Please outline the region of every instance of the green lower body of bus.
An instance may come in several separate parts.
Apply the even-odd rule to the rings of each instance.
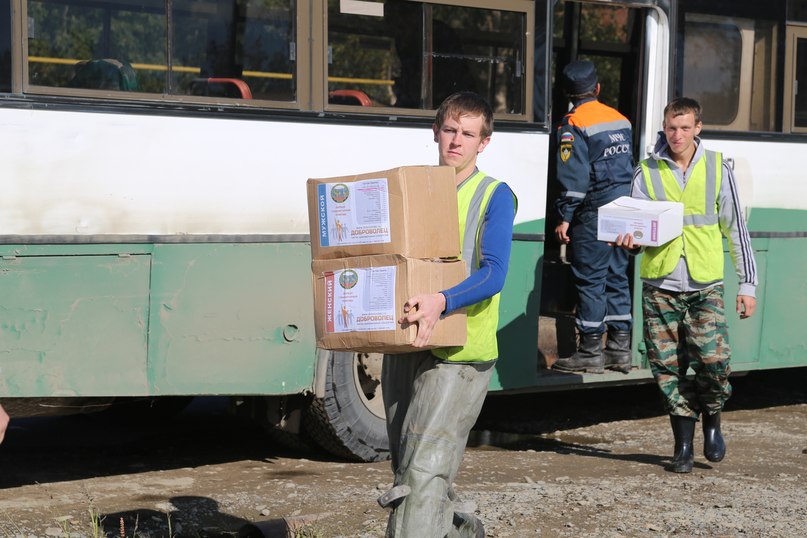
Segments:
[[[291,243],[36,244],[0,245],[0,397],[212,395],[272,395],[295,394],[313,390],[317,363],[313,325],[309,244]],[[782,211],[754,210],[752,225],[761,232],[753,239],[759,276],[757,313],[744,321],[733,312],[738,283],[727,252],[725,294],[734,371],[807,365],[807,337],[802,326],[807,314],[807,288],[802,272],[807,263],[807,238],[778,233],[765,235],[766,230],[782,229]],[[539,343],[542,323],[557,323],[541,313],[541,287],[554,284],[544,282],[544,244],[541,240],[514,240],[510,270],[502,298],[499,336],[500,356],[491,389],[495,391],[523,391],[570,387],[582,384],[643,381],[649,379],[641,333],[640,282],[634,278],[633,372],[629,374],[579,375],[559,374],[547,369],[546,356]],[[787,214],[794,229],[802,226],[803,214]],[[543,230],[542,221],[529,227]]]

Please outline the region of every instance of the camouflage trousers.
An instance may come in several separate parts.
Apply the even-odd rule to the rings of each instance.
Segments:
[[[706,289],[692,292],[672,292],[647,285],[643,286],[642,301],[644,324],[644,339],[651,371],[660,389],[666,410],[669,414],[697,418],[700,413],[714,414],[722,410],[732,391],[728,378],[730,373],[730,350],[723,297],[723,284]],[[695,377],[687,378],[687,370],[691,367]]]

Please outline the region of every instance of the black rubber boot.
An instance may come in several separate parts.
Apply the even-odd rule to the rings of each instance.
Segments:
[[[565,372],[569,372],[604,373],[604,358],[602,350],[602,334],[581,334],[578,349],[576,353],[570,357],[562,358],[557,359],[553,365],[553,369]]]
[[[688,473],[692,471],[694,462],[693,443],[696,419],[689,417],[670,415],[670,420],[673,432],[675,442],[674,451],[674,456],[671,464],[668,470],[678,473]]]
[[[485,538],[485,531],[482,522],[475,515],[466,513],[454,512],[453,521],[453,525],[456,531],[456,535],[462,538]]]
[[[704,412],[702,419],[702,426],[704,437],[704,455],[709,462],[719,462],[724,458],[726,451],[726,445],[721,430],[720,412],[710,415]]]
[[[623,373],[629,373],[631,369],[630,331],[623,331],[609,330],[604,351],[605,359],[604,364],[606,369],[617,371]]]

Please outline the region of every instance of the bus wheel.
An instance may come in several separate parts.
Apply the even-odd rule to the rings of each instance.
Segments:
[[[350,352],[328,352],[324,398],[314,398],[304,417],[304,426],[308,434],[327,451],[349,460],[369,462],[386,460],[390,457],[381,387],[381,373],[382,355]]]

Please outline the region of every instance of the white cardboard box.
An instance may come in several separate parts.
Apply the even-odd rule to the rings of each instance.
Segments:
[[[662,245],[682,234],[683,218],[683,204],[679,202],[641,200],[623,196],[603,206],[598,209],[598,240],[605,241],[615,241],[618,235],[632,234],[636,243],[643,246],[657,246]]]

